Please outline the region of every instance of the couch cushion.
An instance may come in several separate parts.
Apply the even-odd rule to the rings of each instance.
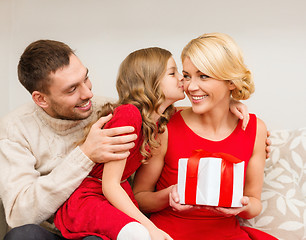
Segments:
[[[272,142],[271,149],[271,157],[266,161],[265,172],[265,176],[262,194],[262,204],[263,206],[262,213],[254,219],[247,220],[241,219],[242,225],[250,226],[264,231],[280,239],[288,239],[292,240],[297,239],[306,239],[306,128],[294,130],[288,130],[272,131],[270,137]]]

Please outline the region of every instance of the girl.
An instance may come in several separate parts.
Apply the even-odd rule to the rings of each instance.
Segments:
[[[170,234],[175,240],[196,239],[276,239],[271,236],[257,230],[240,227],[236,215],[245,218],[253,218],[261,212],[261,204],[260,200],[266,154],[265,149],[265,142],[267,131],[264,123],[253,114],[250,114],[250,120],[244,132],[241,128],[242,122],[233,114],[229,110],[229,106],[231,97],[237,100],[248,99],[255,89],[251,73],[244,64],[241,51],[234,41],[227,34],[213,33],[203,35],[189,42],[183,51],[181,57],[183,65],[184,83],[184,89],[191,103],[191,107],[175,113],[169,122],[165,131],[159,136],[161,144],[159,149],[154,150],[153,155],[147,165],[143,165],[138,171],[134,183],[134,193],[142,211],[152,212],[151,221],[158,227]],[[235,208],[209,207],[209,206],[198,207],[180,205],[176,189],[178,170],[178,159],[183,158],[189,158],[194,150],[201,149],[213,153],[223,152],[234,156],[245,162],[246,169],[244,191],[244,196],[241,200],[243,207]],[[167,199],[170,192],[170,200]]]
[[[126,160],[109,162],[104,164],[97,164],[88,176],[57,212],[55,218],[55,224],[65,238],[72,239],[79,239],[91,235],[99,236],[105,240],[109,239],[120,240],[138,239],[171,240],[170,236],[158,228],[144,215],[140,212],[127,179],[133,174],[143,161],[150,157],[152,151],[160,146],[156,135],[163,132],[166,124],[175,110],[172,104],[176,101],[184,98],[182,75],[178,73],[176,64],[170,52],[160,48],[155,47],[136,51],[127,56],[120,66],[116,84],[119,99],[116,104],[107,104],[101,111],[101,116],[113,111],[113,117],[104,127],[109,128],[124,126],[133,126],[138,136],[134,148],[130,150],[130,155]]]

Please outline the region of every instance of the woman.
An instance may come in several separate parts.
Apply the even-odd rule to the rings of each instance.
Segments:
[[[240,227],[236,215],[245,218],[252,218],[258,215],[261,210],[260,198],[263,181],[263,174],[266,154],[265,149],[265,143],[267,131],[264,123],[253,114],[250,115],[250,120],[244,132],[241,128],[242,122],[233,114],[229,110],[231,97],[237,100],[248,99],[255,89],[251,73],[244,63],[241,51],[234,41],[227,34],[213,33],[203,35],[189,42],[183,51],[181,56],[183,65],[184,83],[184,89],[191,102],[192,106],[176,113],[169,122],[165,131],[159,136],[160,148],[153,151],[153,156],[146,165],[142,166],[138,171],[134,183],[134,193],[141,210],[152,213],[150,219],[158,227],[170,234],[175,240],[186,239],[275,239],[275,238],[257,230]],[[223,153],[230,154],[245,162],[244,196],[241,200],[242,207],[234,208],[228,208],[213,206],[183,206],[179,204],[176,189],[178,174],[178,162],[180,158],[190,158],[193,151],[199,149],[214,153]],[[170,200],[167,199],[170,193]]]

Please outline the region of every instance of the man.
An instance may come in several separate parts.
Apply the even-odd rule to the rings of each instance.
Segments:
[[[88,70],[78,58],[70,47],[61,42],[49,40],[40,40],[30,44],[25,50],[20,59],[18,67],[18,76],[21,83],[32,95],[33,102],[25,105],[4,117],[0,123],[0,196],[4,206],[7,223],[13,229],[6,235],[5,239],[64,239],[59,236],[42,228],[39,224],[52,228],[52,216],[89,173],[96,162],[100,163],[127,158],[136,138],[133,127],[126,127],[110,129],[102,129],[104,124],[111,119],[111,115],[99,119],[91,128],[85,141],[79,146],[75,143],[84,137],[84,127],[93,121],[95,113],[107,99],[93,99],[92,85],[88,76]],[[86,239],[101,239],[93,236]]]

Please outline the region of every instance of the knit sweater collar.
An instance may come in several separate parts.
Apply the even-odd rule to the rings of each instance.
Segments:
[[[53,129],[53,131],[60,135],[65,135],[83,128],[88,125],[92,120],[93,122],[93,116],[95,111],[87,118],[83,120],[66,120],[54,118],[47,114],[43,109],[38,106],[36,106],[36,111],[37,117],[41,120],[43,124]],[[94,109],[96,108],[95,104],[93,104]]]

